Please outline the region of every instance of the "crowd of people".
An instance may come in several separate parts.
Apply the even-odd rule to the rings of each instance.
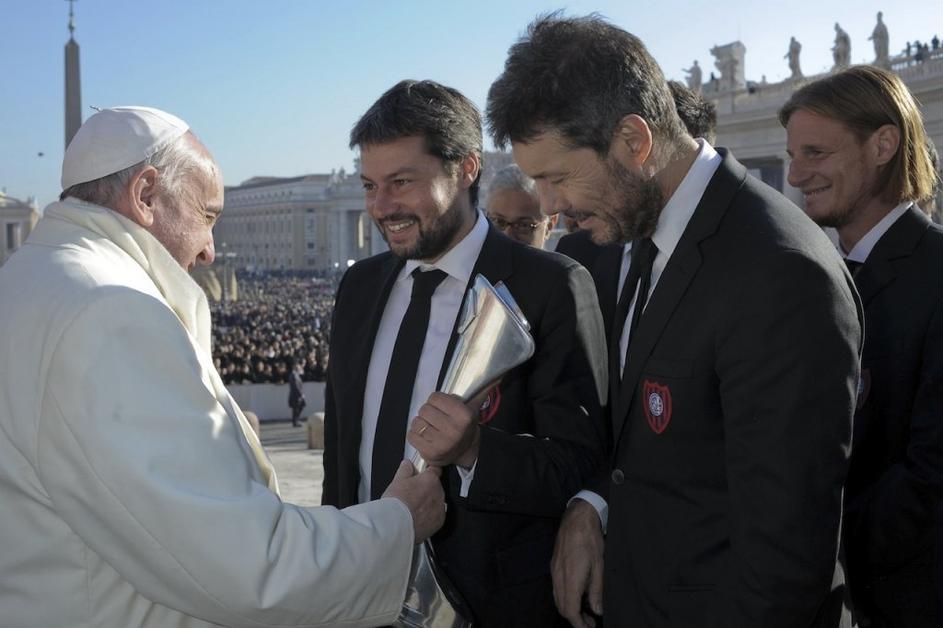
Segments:
[[[274,383],[287,383],[294,363],[303,361],[303,381],[323,381],[327,364],[331,315],[336,278],[319,276],[301,271],[293,272],[272,271],[239,274],[238,278],[240,298],[236,301],[223,301],[211,304],[214,362],[225,384]]]

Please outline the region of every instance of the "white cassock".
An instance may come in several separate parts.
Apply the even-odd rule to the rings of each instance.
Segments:
[[[0,622],[5,628],[77,626],[135,627],[384,625],[393,622],[401,606],[408,577],[414,535],[410,513],[399,500],[386,499],[345,509],[299,507],[281,502],[273,470],[256,437],[221,382],[211,359],[209,310],[202,291],[150,233],[111,210],[70,199],[50,205],[25,244],[0,269]]]

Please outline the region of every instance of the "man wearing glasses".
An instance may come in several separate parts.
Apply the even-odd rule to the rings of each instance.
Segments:
[[[497,172],[489,188],[486,213],[490,221],[500,230],[511,238],[537,248],[543,248],[558,219],[558,215],[548,216],[541,211],[537,192],[534,181],[520,170],[517,165],[510,165]]]

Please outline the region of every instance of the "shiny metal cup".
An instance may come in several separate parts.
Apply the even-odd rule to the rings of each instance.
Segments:
[[[535,346],[527,320],[503,283],[493,286],[480,273],[466,295],[458,326],[459,339],[443,381],[441,392],[457,395],[467,402],[497,382],[507,372],[528,360],[534,354]],[[398,628],[471,628],[470,612],[455,588],[435,565],[432,544],[428,540],[414,549],[410,578],[402,611],[394,626]],[[420,472],[428,465],[417,453],[412,462]]]

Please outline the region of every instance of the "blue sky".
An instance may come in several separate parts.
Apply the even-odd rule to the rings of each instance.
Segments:
[[[685,69],[697,58],[706,76],[714,67],[710,47],[740,39],[745,45],[747,79],[777,81],[788,76],[785,55],[791,35],[803,44],[801,64],[807,76],[829,67],[836,20],[852,37],[852,61],[861,63],[874,57],[869,37],[878,11],[883,9],[893,55],[910,40],[943,36],[943,4],[940,0],[870,1],[794,0],[788,3],[687,0],[605,0],[550,3],[538,0],[481,0],[466,4],[427,1],[355,0],[328,2],[317,0],[164,0],[149,3],[114,0],[79,0],[75,3],[77,40],[81,46],[83,119],[92,112],[88,107],[139,104],[164,108],[186,119],[217,157],[228,185],[256,175],[290,176],[351,166],[354,154],[347,148],[347,132],[360,114],[387,88],[402,78],[430,78],[457,87],[483,108],[489,86],[501,70],[508,49],[537,13],[563,8],[571,16],[597,12],[643,39],[670,78],[683,80]],[[63,0],[1,0],[0,5],[0,186],[14,197],[37,196],[41,206],[56,198],[63,147],[63,47],[67,39],[68,3]]]

